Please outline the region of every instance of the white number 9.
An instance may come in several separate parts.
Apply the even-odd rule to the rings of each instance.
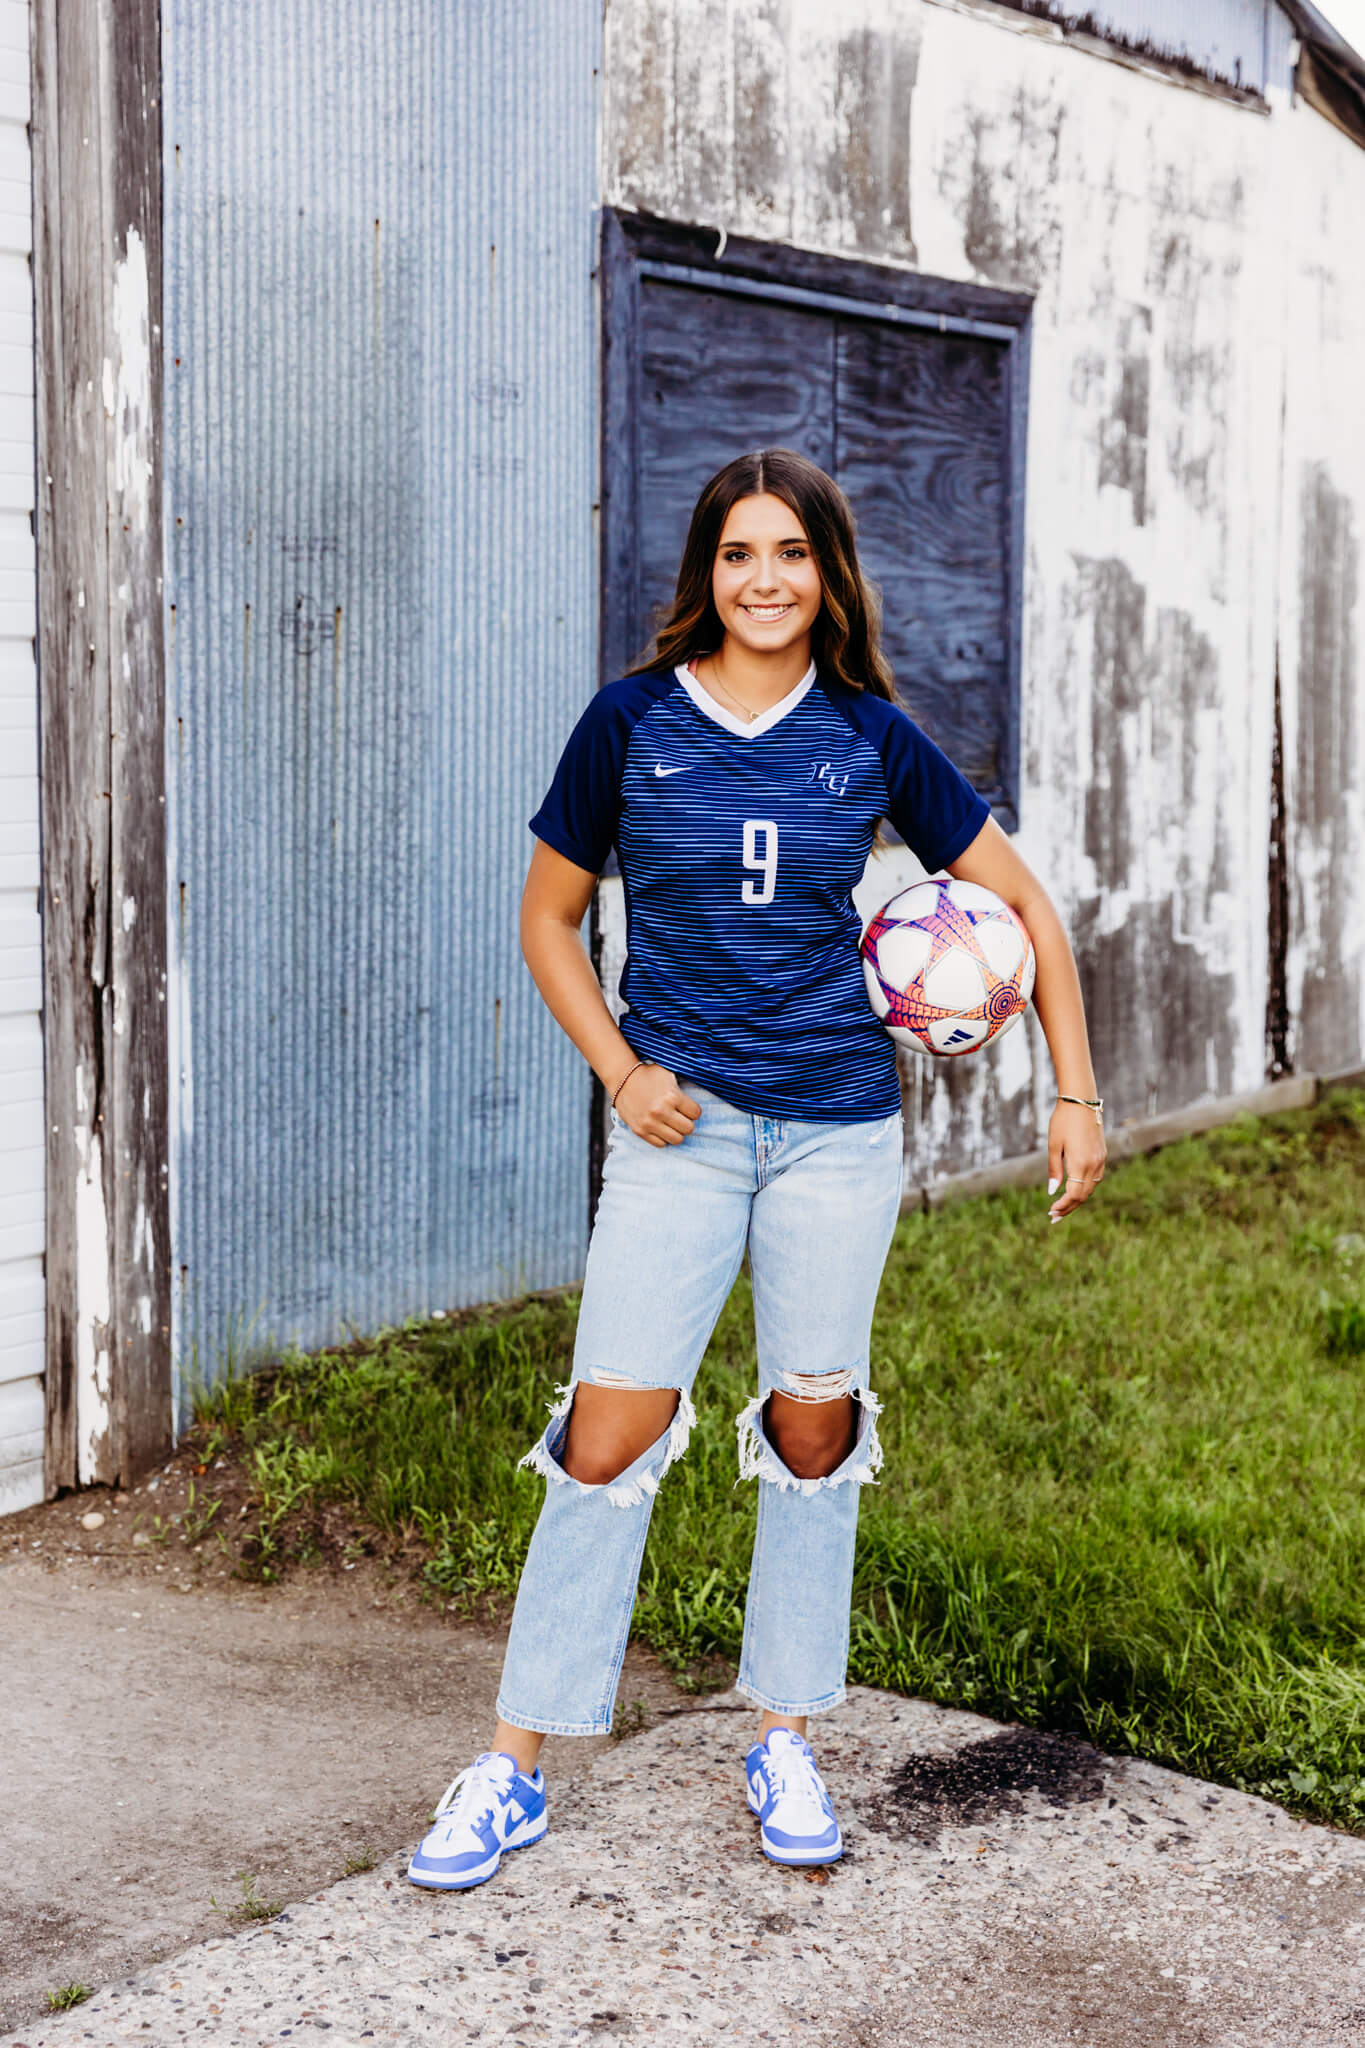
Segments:
[[[741,899],[746,905],[761,906],[771,902],[774,898],[778,857],[778,827],[774,821],[762,819],[746,819],[743,826],[743,865],[762,877],[761,881],[746,879],[741,884]]]

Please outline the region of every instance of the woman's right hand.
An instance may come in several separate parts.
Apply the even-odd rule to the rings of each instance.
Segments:
[[[617,1114],[637,1136],[657,1147],[681,1143],[691,1132],[701,1113],[701,1106],[680,1088],[675,1074],[661,1065],[650,1062],[636,1067],[621,1086],[613,1106]]]

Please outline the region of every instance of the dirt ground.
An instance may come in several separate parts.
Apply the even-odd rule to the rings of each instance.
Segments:
[[[6,1855],[0,1871],[0,2031],[45,2008],[46,1993],[73,1982],[96,1986],[242,1921],[227,1916],[244,1901],[243,1873],[263,1900],[294,1900],[413,1839],[451,1776],[488,1740],[503,1648],[500,1631],[460,1621],[420,1598],[407,1572],[374,1558],[296,1571],[279,1586],[245,1584],[218,1544],[189,1548],[182,1535],[194,1464],[184,1456],[130,1496],[94,1489],[12,1516],[0,1525],[0,1726]],[[631,1650],[623,1678],[617,1727],[640,1728],[657,1713],[690,1705],[652,1658]],[[544,1764],[563,1783],[582,1772],[611,1738],[547,1743]],[[96,1532],[80,1527],[91,1512],[106,1517]]]

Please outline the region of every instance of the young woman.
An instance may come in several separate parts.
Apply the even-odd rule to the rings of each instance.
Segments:
[[[882,1463],[868,1365],[872,1312],[903,1189],[900,1097],[893,1043],[868,1006],[859,960],[860,920],[851,900],[881,818],[888,817],[926,867],[989,886],[1020,913],[1036,948],[1035,999],[1061,1091],[1048,1131],[1054,1223],[1085,1201],[1104,1171],[1105,1150],[1075,962],[1051,901],[965,778],[894,702],[875,598],[857,566],[851,509],[836,483],[802,455],[776,448],[739,456],[706,483],[692,516],[672,609],[648,662],[601,690],[577,722],[531,830],[538,836],[523,896],[522,951],[545,1002],[606,1088],[612,1123],[568,1386],[526,1459],[549,1482],[516,1600],[491,1746],[452,1782],[407,1873],[418,1886],[463,1889],[491,1877],[504,1850],[540,1839],[547,1829],[546,1787],[536,1759],[544,1736],[608,1730],[654,1495],[695,1420],[689,1391],[714,1324],[749,1248],[760,1387],[738,1418],[740,1472],[760,1485],[738,1688],[762,1713],[745,1775],[765,1854],[782,1864],[830,1863],[843,1851],[835,1813],[805,1737],[807,1719],[843,1699],[859,1491]],[[629,920],[622,1024],[614,1023],[579,935],[598,875],[617,846]]]

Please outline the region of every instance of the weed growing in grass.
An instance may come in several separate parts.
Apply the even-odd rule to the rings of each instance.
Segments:
[[[193,1477],[189,1480],[187,1497],[182,1526],[185,1543],[192,1547],[201,1542],[208,1533],[222,1506],[221,1500],[216,1498],[205,1502],[198,1501]]]
[[[872,1378],[884,1402],[882,1483],[863,1491],[850,1652],[851,1678],[1062,1731],[1253,1789],[1313,1816],[1365,1829],[1365,1388],[1349,1317],[1326,1314],[1360,1278],[1354,1250],[1365,1182],[1365,1096],[1339,1091],[1310,1111],[1238,1123],[1114,1169],[1091,1204],[1049,1231],[1044,1193],[1012,1192],[901,1220],[873,1329]],[[382,1334],[345,1352],[286,1356],[270,1374],[237,1382],[207,1424],[229,1429],[253,1478],[264,1568],[283,1569],[299,1516],[332,1499],[385,1543],[422,1539],[427,1583],[457,1605],[512,1595],[543,1491],[515,1464],[542,1427],[552,1384],[568,1377],[576,1303],[569,1299]],[[720,1318],[698,1383],[698,1425],[656,1502],[633,1630],[694,1687],[728,1681],[739,1647],[754,1525],[755,1489],[736,1487],[733,1418],[755,1383],[750,1300],[741,1280]]]
[[[47,2011],[54,2013],[71,2009],[83,2003],[93,1995],[92,1987],[76,1982],[71,1982],[66,1985],[46,1992]]]

